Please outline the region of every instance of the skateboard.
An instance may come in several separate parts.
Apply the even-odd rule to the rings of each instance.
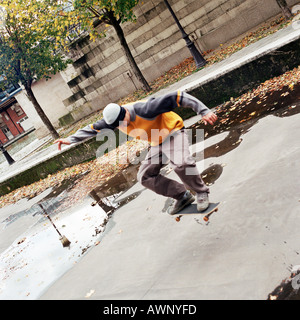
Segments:
[[[176,221],[180,221],[180,217],[184,215],[191,215],[195,214],[199,215],[204,215],[203,220],[207,222],[209,221],[209,218],[213,213],[218,211],[218,208],[220,204],[219,202],[217,203],[210,203],[209,207],[204,211],[200,212],[198,212],[197,208],[197,204],[194,203],[186,207],[176,214],[172,216],[176,217]]]

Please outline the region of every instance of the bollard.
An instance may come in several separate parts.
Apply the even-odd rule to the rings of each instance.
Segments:
[[[2,144],[0,144],[0,148],[9,165],[13,165],[11,164],[15,163],[15,160],[9,155],[7,151]]]

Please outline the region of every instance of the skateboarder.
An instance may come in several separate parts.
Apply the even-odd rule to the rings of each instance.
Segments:
[[[187,189],[193,190],[196,194],[198,211],[201,212],[207,209],[209,205],[209,190],[201,178],[195,162],[190,153],[188,139],[182,118],[173,111],[176,107],[191,108],[197,113],[201,115],[205,125],[209,124],[213,125],[217,121],[217,116],[212,112],[200,101],[187,93],[178,91],[158,98],[152,98],[145,102],[137,102],[132,105],[123,107],[116,104],[110,104],[103,110],[103,118],[95,123],[77,131],[75,134],[65,139],[59,139],[54,142],[58,144],[59,151],[62,145],[75,143],[96,135],[100,131],[104,129],[109,129],[113,130],[117,128],[132,137],[147,140],[151,143],[151,147],[145,159],[141,164],[138,174],[138,181],[145,187],[160,195],[172,198],[176,200],[172,207],[167,213],[174,215],[187,206],[195,201],[194,195]],[[160,174],[160,171],[168,158],[170,164],[183,183],[172,180]]]

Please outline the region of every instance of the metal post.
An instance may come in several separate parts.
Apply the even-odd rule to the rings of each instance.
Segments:
[[[172,15],[182,34],[183,39],[186,41],[187,46],[189,49],[195,61],[197,69],[198,68],[200,68],[206,65],[207,63],[207,61],[206,61],[190,39],[186,32],[184,30],[182,26],[174,12],[167,0],[164,0],[165,3],[167,7]]]
[[[0,148],[9,165],[13,165],[11,164],[15,163],[15,160],[9,155],[7,151],[1,143],[0,144]]]

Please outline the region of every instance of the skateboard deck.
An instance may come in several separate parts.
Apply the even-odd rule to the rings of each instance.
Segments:
[[[218,205],[219,207],[220,203],[210,203],[209,207],[204,211],[200,212],[198,212],[197,208],[197,204],[194,203],[186,207],[183,210],[172,216],[176,217],[184,215],[191,215],[195,214],[199,215],[199,214],[204,216],[204,221],[208,221],[210,216],[211,215],[215,212],[219,211],[218,210]]]

